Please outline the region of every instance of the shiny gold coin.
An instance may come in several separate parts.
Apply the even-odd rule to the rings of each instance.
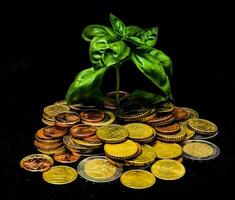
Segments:
[[[131,123],[129,124],[128,124],[124,126],[129,132],[129,138],[133,140],[145,139],[151,137],[154,133],[153,128],[145,124],[139,123]]]
[[[190,129],[191,129],[196,132],[201,134],[210,135],[216,133],[218,131],[218,127],[213,123],[207,120],[203,119],[196,118],[194,119],[189,119],[187,122],[188,125]]]
[[[54,121],[50,121],[42,117],[42,119],[41,119],[43,124],[50,126],[53,126],[54,125]]]
[[[175,180],[180,178],[184,176],[185,172],[186,171],[184,166],[178,161],[170,159],[163,159],[155,162],[151,167],[151,172],[158,178],[164,180]]]
[[[179,145],[175,143],[167,143],[159,141],[157,141],[153,146],[153,148],[156,154],[156,157],[162,159],[171,159],[179,157],[182,153],[182,147]]]
[[[187,124],[187,122],[179,122],[179,124],[182,130],[183,128],[186,132],[186,140],[188,140],[192,138],[195,134],[195,131],[193,131],[190,129],[189,128]]]
[[[118,159],[122,159],[120,160],[131,158],[135,156],[138,151],[138,147],[137,143],[134,142],[130,140],[126,140],[126,141],[121,143],[115,144],[105,144],[104,147],[105,154],[111,158]]]
[[[44,108],[43,111],[46,115],[50,117],[54,117],[59,114],[65,112],[67,112],[71,109],[67,106],[62,104],[52,104],[54,105],[50,105]]]
[[[53,184],[59,185],[63,184],[67,184],[74,181],[77,177],[78,175],[76,170],[71,167],[60,165],[59,166],[55,166],[50,168],[51,169],[43,173],[43,179],[47,182]]]
[[[116,124],[111,124],[109,125],[103,126],[97,129],[96,134],[99,139],[107,143],[118,143],[124,141],[128,137],[129,133],[127,129],[124,126]]]
[[[183,148],[183,151],[187,154],[191,156],[199,158],[208,157],[212,155],[214,151],[214,149],[209,145],[205,143],[198,142],[195,142],[191,143],[186,143]]]
[[[135,158],[130,160],[127,160],[125,161],[131,165],[136,166],[145,166],[150,164],[155,161],[156,154],[154,150],[151,146],[144,144],[146,145],[142,145],[142,152],[139,156]]]
[[[154,185],[156,181],[156,179],[154,176],[154,175],[147,171],[143,170],[129,170],[122,174],[120,178],[121,183],[125,186],[134,189],[145,189],[150,187]]]

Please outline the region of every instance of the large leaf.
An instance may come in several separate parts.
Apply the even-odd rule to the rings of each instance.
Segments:
[[[134,91],[130,94],[130,97],[138,98],[139,99],[146,100],[151,101],[149,102],[156,104],[154,103],[158,103],[166,100],[167,99],[159,94],[155,94],[147,91],[141,90],[136,90]]]
[[[170,84],[169,78],[168,77],[165,72],[164,68],[159,60],[157,59],[148,52],[136,52],[131,54],[131,58],[132,60],[141,72],[150,80],[160,89],[160,95],[167,99],[169,98],[172,99]]]
[[[103,76],[106,70],[106,68],[102,68],[98,70],[95,71],[93,67],[81,71],[76,77],[72,84],[70,86],[67,92],[66,96],[66,100],[68,104],[70,104],[79,102],[83,102],[88,101],[91,96],[96,94],[102,82]]]
[[[94,37],[90,45],[90,59],[92,63],[92,65],[95,69],[99,69],[103,67],[107,68],[114,65],[119,63],[128,57],[129,55],[130,50],[128,46],[122,41],[118,41],[113,38],[109,36],[105,36],[105,37]]]
[[[85,28],[84,29],[82,33],[82,38],[86,41],[90,42],[94,37],[99,37],[110,36],[115,38],[115,34],[111,28],[101,25],[90,25]]]
[[[113,30],[121,36],[125,36],[126,32],[126,27],[125,25],[119,18],[112,14],[110,14],[110,20]]]

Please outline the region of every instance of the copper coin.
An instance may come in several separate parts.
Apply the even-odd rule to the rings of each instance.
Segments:
[[[77,113],[73,112],[64,112],[62,113],[61,113],[55,116],[55,124],[60,127],[70,127],[74,125],[80,121],[80,117]]]
[[[180,131],[180,125],[176,123],[173,124],[165,126],[155,127],[155,130],[160,133],[163,134],[174,134]]]
[[[39,129],[36,133],[36,137],[38,137],[40,139],[47,140],[51,140],[52,138],[45,135],[44,132],[44,128]]]
[[[101,143],[101,140],[95,135],[93,135],[93,136],[85,138],[83,138],[83,141],[85,141],[89,143]]]
[[[80,124],[78,125],[74,125],[76,126],[71,127],[70,132],[73,136],[73,137],[78,138],[90,137],[90,136],[94,135],[96,131],[96,127],[90,125]]]
[[[175,114],[175,118],[177,121],[181,121],[185,120],[189,118],[189,113],[184,109],[178,108],[180,107],[175,107],[174,111],[172,112]]]
[[[76,154],[69,151],[67,151],[63,153],[58,155],[54,155],[54,160],[58,161],[56,162],[65,163],[71,163],[75,162],[81,157],[79,153],[78,155],[76,152]]]
[[[146,123],[158,123],[166,121],[172,118],[173,116],[173,114],[168,114],[161,116],[157,116],[150,120],[146,121]]]
[[[41,142],[37,141],[39,140],[34,140],[34,144],[36,148],[47,150],[52,149],[56,149],[62,145],[63,143],[62,142],[58,142],[50,144]]]
[[[54,127],[56,126],[48,126],[44,128],[43,127],[44,134],[45,136],[55,139],[60,138],[67,134],[68,130],[67,132],[67,129],[61,130]]]
[[[87,110],[80,113],[81,117],[81,119],[87,122],[99,122],[103,120],[105,116],[105,113],[101,111],[93,109],[91,110]]]

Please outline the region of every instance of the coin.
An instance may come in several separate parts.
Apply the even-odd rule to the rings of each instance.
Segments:
[[[157,111],[159,113],[168,113],[173,111],[174,109],[174,104],[172,102],[166,101],[168,102],[164,102],[159,105],[158,104]]]
[[[181,107],[181,109],[186,110],[189,114],[189,118],[199,118],[199,116],[198,112],[193,109],[185,107]]]
[[[39,139],[48,140],[52,139],[52,138],[44,135],[44,130],[43,129],[45,128],[40,128],[36,133],[35,137],[38,137]]]
[[[144,139],[151,137],[154,133],[153,128],[145,124],[139,123],[131,123],[124,126],[128,131],[129,133],[129,138],[135,141],[136,139],[136,141]]]
[[[209,160],[214,158],[218,156],[220,152],[219,148],[214,144],[210,142],[201,140],[188,140],[182,144],[183,148],[183,156],[190,159],[195,160]]]
[[[43,178],[46,182],[57,185],[67,184],[72,182],[76,179],[78,175],[76,170],[71,167],[67,166],[59,165],[60,166],[56,166],[49,168],[51,169],[43,173]]]
[[[61,113],[55,116],[55,124],[60,127],[64,128],[71,127],[80,121],[80,117],[77,113],[73,112],[64,112],[62,113]]]
[[[189,112],[186,110],[179,107],[175,107],[174,111],[173,112],[175,116],[176,121],[183,121],[188,119],[189,117]]]
[[[20,161],[20,166],[24,169],[28,171],[35,172],[42,172],[46,171],[50,169],[54,162],[52,158],[50,156],[42,154],[33,154],[25,157]]]
[[[164,180],[175,180],[180,178],[184,176],[185,172],[185,167],[178,161],[170,159],[163,159],[155,162],[151,167],[151,172],[158,178]]]
[[[208,120],[196,118],[194,119],[189,119],[187,122],[188,125],[190,129],[200,134],[211,135],[215,134],[218,130],[218,127],[213,123]]]
[[[58,154],[53,156],[54,160],[58,161],[56,162],[65,163],[72,163],[78,161],[78,160],[81,156],[78,154],[76,154],[76,155],[69,151],[67,151],[61,154]]]
[[[103,103],[105,108],[115,110],[117,108],[116,101],[114,99],[110,98],[109,99],[108,97],[104,99]]]
[[[54,117],[59,114],[64,112],[68,112],[69,111],[69,107],[65,105],[61,104],[52,104],[54,105],[50,105],[44,108],[43,111],[46,115],[50,117]]]
[[[179,157],[182,153],[182,147],[179,145],[175,143],[167,143],[159,141],[156,141],[154,145],[153,144],[153,148],[156,154],[157,158],[164,159],[171,159]]]
[[[54,155],[55,153],[55,155],[64,153],[66,149],[65,150],[65,146],[62,146],[56,149],[43,149],[37,148],[37,150],[41,153],[49,155]]]
[[[174,134],[178,133],[181,129],[180,130],[180,125],[177,123],[176,123],[169,125],[165,126],[155,127],[155,129],[158,133],[165,134]]]
[[[83,121],[92,122],[94,123],[99,122],[103,120],[105,116],[105,113],[102,111],[93,109],[91,110],[87,110],[80,113],[81,118]]]
[[[125,161],[131,165],[136,166],[145,166],[150,164],[155,161],[156,154],[154,150],[151,146],[144,144],[146,145],[142,145],[142,152],[139,156],[135,158],[130,160],[127,160]]]
[[[80,175],[85,179],[94,182],[99,182],[101,183],[113,181],[120,177],[120,176],[122,172],[122,168],[120,167],[115,166],[109,163],[107,159],[103,156],[92,156],[94,157],[89,157],[83,160],[79,163],[77,168],[79,175]]]
[[[105,144],[104,147],[105,154],[109,157],[115,159],[125,160],[126,159],[135,157],[138,151],[138,147],[137,143],[134,142],[130,140],[127,140],[121,143],[115,144]]]
[[[121,175],[120,180],[123,185],[130,188],[135,189],[145,189],[150,187],[154,185],[156,181],[156,179],[154,176],[154,175],[147,171],[143,170],[139,170],[134,169],[136,170],[131,170],[127,171]]]
[[[65,135],[66,135],[68,131],[66,130],[68,129],[61,130],[57,128],[54,126],[48,126],[43,128],[44,134],[44,135],[53,139],[61,138]]]
[[[170,135],[160,134],[156,132],[157,134],[157,138],[162,141],[165,142],[181,142],[185,140],[186,136],[186,132],[184,128],[181,128],[180,132],[179,132],[175,134]]]
[[[96,134],[99,139],[107,143],[118,143],[124,141],[128,137],[129,133],[127,129],[124,126],[116,124],[108,124],[110,125],[103,126],[97,129]]]
[[[59,100],[61,101],[57,101],[53,104],[58,104],[67,105],[67,104],[66,100]]]
[[[77,144],[81,146],[89,147],[98,148],[104,145],[102,144],[104,143],[99,142],[101,143],[90,143],[79,139],[73,138],[71,139]]]
[[[81,138],[90,137],[94,135],[96,131],[96,127],[88,125],[83,124],[80,124],[76,125],[70,128],[70,132],[73,136],[73,137],[77,138]]]
[[[101,140],[95,135],[94,135],[90,137],[83,138],[83,141],[90,143],[96,143],[94,144],[101,143]]]
[[[58,147],[62,146],[63,143],[61,142],[51,143],[47,143],[39,142],[39,141],[35,139],[34,142],[34,146],[37,148],[46,150],[50,150],[60,148]]]
[[[190,130],[187,124],[187,122],[179,122],[179,124],[182,130],[183,128],[186,132],[186,136],[187,134],[186,139],[187,140],[188,140],[192,138],[193,137],[194,137],[195,133],[196,132],[191,130],[191,128]]]
[[[42,119],[41,119],[43,124],[50,126],[53,126],[54,125],[54,121],[50,121],[42,117]]]

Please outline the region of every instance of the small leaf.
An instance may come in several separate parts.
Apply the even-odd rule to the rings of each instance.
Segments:
[[[130,94],[130,97],[138,98],[139,99],[147,101],[145,100],[147,100],[154,104],[157,103],[162,102],[166,100],[167,99],[159,94],[155,94],[147,91],[141,90],[136,90],[134,91]]]
[[[94,95],[97,94],[97,91],[102,83],[104,72],[105,74],[106,68],[102,68],[98,70],[95,71],[93,67],[81,71],[76,77],[72,84],[70,86],[67,92],[66,96],[66,100],[68,104],[76,103],[86,101],[94,94]]]
[[[125,25],[119,18],[112,14],[110,14],[110,21],[114,31],[120,35],[123,36],[125,36],[126,32],[126,27]]]
[[[108,36],[115,37],[115,33],[113,32],[111,28],[101,25],[90,25],[85,28],[84,29],[82,33],[82,38],[86,41],[90,42],[93,38],[94,37],[99,37]]]

